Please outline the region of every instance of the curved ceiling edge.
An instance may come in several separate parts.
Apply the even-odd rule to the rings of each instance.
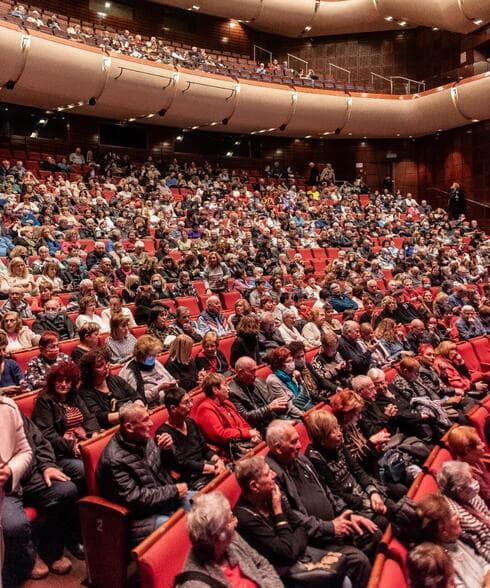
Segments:
[[[418,95],[398,96],[298,88],[215,75],[193,70],[180,69],[114,54],[109,56],[97,49],[81,46],[69,40],[55,40],[45,33],[32,32],[32,41],[29,52],[25,56],[22,40],[24,33],[8,23],[0,23],[0,53],[2,62],[20,63],[25,59],[25,65],[13,88],[6,85],[0,91],[0,101],[47,109],[69,110],[73,113],[119,120],[134,120],[150,124],[187,127],[231,133],[256,133],[293,137],[382,138],[415,137],[465,125],[476,120],[490,119],[490,72],[466,79],[455,86],[451,84]],[[64,51],[59,50],[60,43],[66,47]]]
[[[204,13],[245,22],[254,28],[273,33],[291,37],[308,36],[318,36],[380,31],[400,28],[400,23],[406,22],[406,26],[420,26],[433,27],[459,33],[469,33],[490,21],[490,2],[479,0],[464,2],[460,0],[399,0],[345,0],[336,2],[303,0],[292,3],[288,0],[241,0],[237,3],[226,0],[150,0],[151,2],[191,10],[197,6]]]

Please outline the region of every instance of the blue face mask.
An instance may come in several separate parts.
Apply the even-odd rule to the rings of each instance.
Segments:
[[[150,367],[154,367],[156,359],[155,356],[147,356],[143,362],[144,365]]]

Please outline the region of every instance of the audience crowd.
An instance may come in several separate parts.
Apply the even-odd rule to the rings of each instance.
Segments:
[[[430,554],[465,587],[488,586],[490,520],[489,501],[490,479],[482,461],[484,446],[466,420],[468,410],[487,394],[490,373],[469,371],[455,343],[490,334],[489,242],[476,220],[450,219],[445,211],[392,188],[391,182],[371,191],[362,181],[337,186],[331,165],[325,174],[312,162],[306,183],[277,161],[259,174],[191,162],[156,163],[150,157],[141,165],[111,152],[101,157],[77,148],[63,163],[43,161],[47,174],[41,180],[20,162],[3,161],[0,167],[1,242],[0,283],[0,392],[4,397],[39,390],[31,420],[23,416],[23,460],[32,451],[31,466],[18,469],[0,466],[0,484],[6,494],[1,508],[5,542],[4,583],[14,587],[26,579],[68,573],[72,564],[66,553],[83,558],[76,503],[87,491],[81,449],[85,440],[119,424],[96,467],[101,496],[129,508],[133,546],[162,524],[180,507],[187,509],[192,549],[181,585],[193,586],[199,571],[228,586],[311,586],[315,580],[365,588],[379,541],[434,444],[457,422],[454,457],[440,475],[441,494],[417,505],[424,543],[411,552],[409,564],[416,578]],[[232,513],[223,496],[192,496],[234,462],[242,494]],[[304,455],[295,425],[319,402],[326,402],[330,410],[316,410],[306,421],[311,442]],[[152,439],[151,409],[165,405],[169,418]],[[35,531],[22,508],[32,505],[46,513]],[[269,449],[267,457],[242,458],[264,439]],[[28,348],[33,352],[24,373],[15,359]],[[85,166],[84,174],[70,180],[69,166]],[[235,337],[228,354],[219,347],[228,335]],[[77,336],[69,357],[59,347]],[[257,367],[266,362],[270,367],[264,378],[257,377]],[[204,395],[193,409],[194,388]],[[396,375],[387,381],[387,371],[396,365]]]

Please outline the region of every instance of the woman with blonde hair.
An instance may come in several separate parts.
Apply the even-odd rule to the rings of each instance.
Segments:
[[[169,356],[165,366],[167,370],[175,379],[180,387],[187,391],[191,390],[200,384],[205,374],[204,370],[198,371],[196,364],[192,356],[193,342],[192,338],[186,335],[178,335],[172,342],[169,349]]]
[[[0,320],[0,328],[5,332],[7,339],[7,344],[6,351],[9,353],[33,347],[37,345],[40,339],[40,335],[35,334],[30,328],[24,325],[18,313],[11,311],[7,311]]]
[[[235,331],[242,317],[248,315],[252,313],[252,308],[249,302],[244,298],[239,298],[235,303],[234,307],[235,311],[228,319],[227,323],[231,331]]]
[[[156,338],[150,335],[143,335],[137,341],[133,350],[133,357],[122,369],[119,375],[126,380],[127,383],[137,391],[138,395],[145,397],[148,404],[154,406],[162,403],[164,396],[166,390],[177,386],[177,382],[156,357],[162,350],[162,343]]]
[[[304,326],[302,330],[302,335],[307,345],[311,348],[321,346],[321,341],[322,335],[333,331],[326,322],[326,313],[324,308],[313,308],[308,321]]]
[[[443,341],[437,347],[435,351],[436,355],[434,366],[443,381],[448,385],[454,388],[463,390],[466,393],[472,393],[476,395],[480,395],[487,392],[488,386],[485,382],[479,381],[474,382],[471,374],[459,352],[458,352],[456,343],[449,341]]]
[[[0,276],[0,292],[4,294],[8,294],[11,287],[21,287],[25,294],[32,295],[30,296],[37,294],[38,289],[33,276],[30,272],[24,259],[20,257],[14,257],[8,265],[7,273]]]
[[[378,325],[375,330],[375,335],[378,340],[378,344],[382,351],[388,362],[395,362],[399,360],[405,349],[403,336],[397,327],[397,323],[392,319],[388,318],[384,318]]]

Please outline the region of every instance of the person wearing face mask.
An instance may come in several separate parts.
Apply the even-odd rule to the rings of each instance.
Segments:
[[[155,294],[155,298],[158,300],[164,299],[168,299],[173,297],[172,291],[167,287],[167,283],[165,279],[160,274],[156,273],[152,275],[150,282]]]
[[[284,397],[288,399],[288,418],[301,418],[302,414],[314,406],[309,394],[302,381],[301,374],[296,369],[294,359],[287,347],[282,347],[274,350],[269,354],[268,358],[272,373],[267,377],[266,382],[268,388],[273,398]]]
[[[437,481],[442,494],[447,500],[452,512],[458,515],[462,531],[461,540],[473,547],[476,553],[490,563],[490,510],[480,495],[480,486],[478,481],[473,478],[470,465],[460,461],[446,461],[437,476]]]
[[[156,358],[162,349],[162,345],[160,341],[151,335],[143,335],[137,341],[134,347],[133,353],[133,357],[122,369],[119,375],[133,388],[137,391],[138,395],[145,398],[149,405],[148,406],[162,404],[166,389],[177,387],[177,382]]]
[[[311,364],[306,361],[306,351],[304,343],[300,341],[292,341],[287,346],[295,362],[295,368],[300,375],[303,384],[314,404],[315,404],[321,401],[320,394],[314,375],[311,369]]]
[[[33,332],[40,335],[46,331],[54,331],[58,333],[60,340],[68,340],[76,337],[76,327],[72,320],[67,316],[66,312],[62,311],[60,303],[55,299],[50,299],[45,304],[43,312],[38,313],[32,327]]]

